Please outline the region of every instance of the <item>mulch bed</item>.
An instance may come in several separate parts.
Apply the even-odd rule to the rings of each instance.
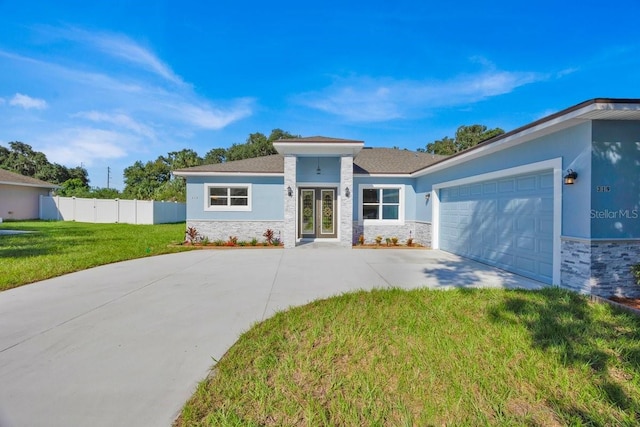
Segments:
[[[172,244],[167,246],[172,247],[191,247],[197,249],[283,249],[284,245],[275,246],[275,245],[266,245],[259,244],[254,246],[250,245],[243,245],[245,246],[238,245],[232,246],[228,245],[198,244],[182,243],[184,244]]]
[[[430,248],[417,244],[411,246],[401,245],[390,245],[382,244],[378,245],[374,244],[366,244],[362,245],[360,244],[356,244],[351,247],[354,249],[428,249]]]
[[[609,299],[620,304],[633,308],[637,310],[640,310],[640,298],[634,298],[614,297],[610,297]]]

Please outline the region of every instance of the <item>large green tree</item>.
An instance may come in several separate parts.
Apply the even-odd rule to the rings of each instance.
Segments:
[[[161,187],[164,183],[169,181],[171,177],[171,170],[168,164],[163,159],[161,155],[158,159],[144,163],[137,161],[131,166],[124,169],[124,179],[125,187],[123,191],[123,197],[131,199],[143,199],[148,200],[153,198],[155,191]]]
[[[60,196],[69,197],[75,196],[76,197],[90,197],[89,193],[90,189],[78,178],[74,178],[66,181],[56,190],[56,194]]]
[[[225,163],[226,159],[227,150],[223,148],[213,148],[204,155],[203,164],[212,164]]]
[[[124,179],[125,187],[123,193],[123,198],[136,199],[147,199],[185,201],[186,193],[185,180],[181,177],[173,177],[170,171],[178,169],[201,165],[203,160],[193,149],[182,149],[184,150],[170,152],[165,156],[160,156],[154,161],[149,161],[145,163],[138,161],[124,170]]]
[[[79,179],[88,190],[88,171],[82,167],[68,168],[59,164],[49,162],[45,154],[34,150],[30,145],[18,141],[8,142],[9,148],[0,146],[0,168],[12,171],[27,176],[50,182],[54,184],[61,184],[70,179]]]
[[[426,145],[426,150],[421,150],[432,154],[447,155],[452,155],[472,147],[482,142],[499,135],[505,132],[500,128],[489,129],[483,125],[476,124],[472,125],[462,125],[457,129],[454,140],[447,136]]]
[[[228,161],[239,160],[249,158],[259,157],[278,153],[273,146],[273,143],[279,139],[294,138],[299,137],[298,135],[294,135],[280,129],[274,129],[268,137],[259,132],[250,134],[244,144],[234,144],[226,150],[225,160]]]
[[[250,134],[244,143],[236,143],[227,148],[212,148],[202,159],[194,150],[186,149],[170,152],[165,156],[160,156],[154,161],[149,161],[145,163],[138,161],[124,170],[124,180],[125,186],[122,197],[126,198],[186,201],[186,184],[184,178],[172,176],[171,171],[205,164],[214,164],[275,154],[273,143],[280,139],[300,137],[280,129],[275,129],[267,136],[259,132]]]

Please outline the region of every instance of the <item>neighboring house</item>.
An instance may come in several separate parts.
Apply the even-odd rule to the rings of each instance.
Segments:
[[[363,141],[317,137],[281,140],[274,142],[278,155],[182,169],[173,173],[187,179],[187,224],[212,240],[236,236],[241,240],[260,239],[267,228],[274,229],[288,249],[305,240],[327,240],[349,247],[362,235],[370,243],[377,235],[405,240],[410,237],[422,244],[471,258],[539,281],[597,295],[640,295],[640,287],[634,287],[629,266],[640,261],[640,99],[594,99],[577,105],[490,140],[448,158],[401,150],[364,147]]]
[[[59,187],[57,185],[15,173],[0,168],[0,218],[7,219],[35,219],[39,218],[39,210],[40,196],[47,196],[54,189]]]

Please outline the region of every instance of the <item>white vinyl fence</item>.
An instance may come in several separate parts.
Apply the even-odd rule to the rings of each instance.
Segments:
[[[156,224],[182,222],[186,220],[186,203],[133,200],[107,199],[95,199],[52,196],[40,196],[40,219],[100,223]]]

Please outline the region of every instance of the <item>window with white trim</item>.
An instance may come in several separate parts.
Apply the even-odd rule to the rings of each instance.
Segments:
[[[209,184],[205,186],[205,210],[215,210],[242,211],[251,210],[251,184],[227,184],[223,185],[217,184]]]
[[[364,185],[360,187],[360,209],[359,216],[360,220],[369,222],[376,221],[382,223],[398,223],[404,221],[404,186]]]

